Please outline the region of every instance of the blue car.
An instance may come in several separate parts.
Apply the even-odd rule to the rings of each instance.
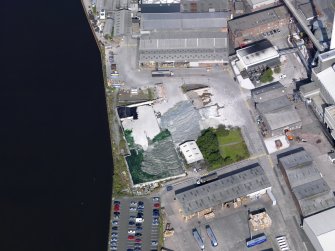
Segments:
[[[135,225],[135,222],[133,221],[129,221],[129,225],[131,226]]]

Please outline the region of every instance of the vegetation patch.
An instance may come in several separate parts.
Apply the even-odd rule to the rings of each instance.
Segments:
[[[166,129],[162,131],[153,138],[152,141],[153,143],[161,141],[171,136],[171,134],[168,129]]]
[[[246,145],[243,139],[240,128],[233,128],[229,129],[224,126],[220,126],[218,129],[208,128],[210,129],[203,130],[201,136],[198,138],[197,143],[205,159],[210,165],[209,171],[214,170],[223,166],[228,165],[241,160],[249,157],[249,153]]]
[[[126,157],[126,160],[129,167],[130,171],[134,184],[137,184],[143,182],[143,180],[153,180],[155,177],[155,175],[152,175],[147,173],[142,170],[141,165],[143,161],[143,152],[145,151],[141,150],[131,149],[130,151],[131,155]]]
[[[278,74],[282,71],[281,70],[280,66],[276,66],[274,69],[274,73]]]
[[[273,79],[273,72],[271,68],[268,68],[268,69],[264,71],[262,75],[260,77],[260,82],[262,83],[271,82]]]
[[[132,135],[132,130],[127,129],[124,131],[124,135],[126,139],[127,143],[129,147],[130,148],[134,148],[135,144],[134,139]]]

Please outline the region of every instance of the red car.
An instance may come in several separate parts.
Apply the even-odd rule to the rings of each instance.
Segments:
[[[136,239],[135,242],[138,243],[142,243],[142,240],[140,239]]]
[[[114,210],[115,212],[119,212],[120,210],[120,205],[119,204],[115,204],[114,206]]]
[[[154,206],[154,208],[159,208],[160,207],[160,203],[155,203]]]
[[[135,236],[131,235],[129,235],[128,238],[128,240],[134,240],[135,238]]]

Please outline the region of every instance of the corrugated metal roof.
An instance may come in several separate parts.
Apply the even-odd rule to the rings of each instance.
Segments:
[[[141,19],[141,29],[146,31],[157,30],[172,30],[195,29],[199,29],[208,28],[212,29],[217,28],[227,28],[227,21],[230,16],[229,13],[223,12],[216,12],[214,13],[146,13],[142,14]]]

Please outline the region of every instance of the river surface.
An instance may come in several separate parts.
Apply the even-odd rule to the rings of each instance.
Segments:
[[[64,250],[75,251],[105,251],[107,246],[111,192],[112,158],[101,66],[100,54],[79,0],[35,1],[18,0],[14,1],[2,1],[0,11],[1,28],[0,113],[0,251],[60,251]]]

